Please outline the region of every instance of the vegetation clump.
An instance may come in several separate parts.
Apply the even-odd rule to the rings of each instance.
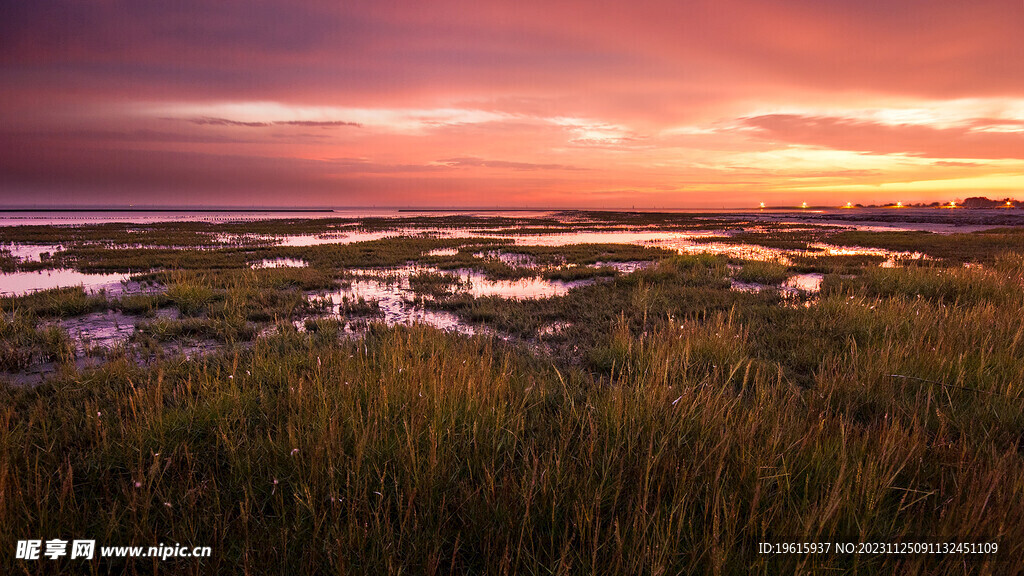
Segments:
[[[80,286],[36,291],[19,297],[8,296],[0,297],[0,311],[11,313],[18,311],[41,317],[67,318],[105,309],[109,306],[106,294],[102,292],[94,294],[88,292]]]
[[[74,359],[75,348],[66,331],[58,326],[39,327],[31,316],[19,313],[10,317],[0,314],[0,372],[15,372],[23,370],[36,363],[56,362],[67,363]]]
[[[788,266],[777,262],[767,261],[747,261],[742,266],[735,274],[736,279],[742,282],[763,284],[770,285],[778,285],[785,281],[792,274]]]
[[[420,271],[410,275],[408,279],[411,290],[418,295],[430,296],[435,298],[450,295],[453,291],[463,284],[461,278],[452,274],[427,271]]]

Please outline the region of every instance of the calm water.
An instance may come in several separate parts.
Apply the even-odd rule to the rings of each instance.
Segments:
[[[361,299],[378,304],[384,323],[391,324],[425,323],[441,329],[473,334],[477,330],[451,313],[425,308],[415,302],[416,294],[410,286],[409,276],[418,273],[441,273],[458,278],[458,283],[452,285],[452,291],[471,294],[475,297],[495,296],[513,299],[533,299],[544,298],[566,294],[571,288],[593,282],[589,281],[564,282],[547,280],[540,278],[526,278],[514,280],[492,280],[477,272],[469,270],[442,271],[432,267],[410,266],[392,268],[350,271],[361,276],[342,289],[310,296],[314,298],[328,297],[333,304],[332,315],[344,319],[343,301],[355,302]]]
[[[684,254],[709,253],[744,259],[773,260],[788,263],[791,256],[812,253],[804,250],[779,249],[722,240],[710,242],[702,239],[729,234],[720,230],[673,232],[650,230],[614,230],[517,235],[510,238],[518,246],[562,246],[576,244],[622,243],[667,248]],[[119,285],[129,279],[127,274],[89,274],[67,269],[0,274],[0,294],[13,295],[60,287],[81,286],[90,291],[106,290],[117,291]],[[327,243],[340,244],[377,240],[382,238],[428,234],[444,238],[467,238],[472,237],[509,238],[505,235],[481,233],[471,229],[419,229],[402,228],[380,232],[345,232],[327,235],[297,235],[280,237],[283,245],[301,247]],[[495,283],[481,277],[470,279],[474,296],[528,297],[535,292],[545,296],[556,295],[558,289],[541,282],[537,284]],[[824,244],[813,244],[820,254],[865,254],[882,256],[892,263],[900,259],[923,259],[921,253],[892,251],[875,248],[847,247]],[[60,245],[9,245],[3,246],[13,254],[27,261],[38,261],[43,254],[60,250]],[[514,252],[513,247],[478,253],[477,257],[496,257],[513,266],[533,266],[531,257]],[[302,259],[280,258],[253,263],[253,267],[299,267],[307,265]],[[456,249],[449,248],[427,252],[434,255],[453,255]],[[630,264],[623,268],[621,263],[605,263],[626,272],[633,271]]]
[[[1024,226],[1024,210],[995,208],[978,210],[922,208],[819,208],[801,209],[796,207],[760,209],[610,209],[622,211],[669,213],[698,213],[792,223],[835,224],[865,230],[919,230],[943,233],[974,231],[999,226]],[[560,211],[555,209],[498,209],[456,210],[373,208],[329,208],[316,211],[262,211],[256,210],[206,211],[172,210],[146,211],[142,210],[124,211],[0,211],[0,226],[19,225],[69,225],[117,222],[126,223],[147,223],[177,221],[226,222],[306,218],[332,218],[452,216],[548,217]]]
[[[0,295],[21,295],[31,292],[49,289],[82,286],[88,291],[93,292],[104,290],[111,292],[120,292],[124,284],[130,277],[126,274],[90,274],[68,269],[57,269],[35,272],[17,272],[0,274]]]

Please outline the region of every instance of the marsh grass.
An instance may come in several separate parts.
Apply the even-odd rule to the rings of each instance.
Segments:
[[[258,332],[257,327],[253,324],[237,318],[191,318],[173,319],[159,318],[154,320],[141,323],[137,326],[138,335],[142,337],[149,336],[154,338],[159,342],[178,342],[185,338],[216,340],[226,344],[230,344],[241,341],[249,341],[255,338]]]
[[[442,297],[449,295],[455,290],[459,289],[463,284],[461,278],[452,274],[427,271],[419,271],[409,275],[408,280],[410,289],[416,294],[421,296]]]
[[[749,244],[784,250],[800,250],[813,252],[821,249],[809,246],[809,244],[822,238],[823,234],[820,230],[800,230],[796,231],[780,230],[771,230],[769,231],[740,231],[727,236],[714,236],[698,237],[690,239],[696,243],[726,243]]]
[[[1024,230],[1017,228],[1000,228],[970,233],[942,234],[929,232],[908,231],[886,232],[846,231],[831,236],[828,242],[849,245],[875,247],[898,251],[913,252],[920,252],[930,256],[957,262],[977,262],[990,263],[1006,251],[1024,252]]]
[[[674,251],[654,247],[622,244],[576,244],[560,246],[505,245],[498,243],[487,244],[469,244],[458,247],[457,253],[452,255],[428,255],[417,260],[419,264],[431,265],[443,270],[470,269],[481,273],[493,280],[513,280],[523,278],[542,276],[549,279],[569,280],[616,275],[616,271],[610,267],[597,267],[598,273],[593,265],[603,262],[651,262],[674,255]]]
[[[11,313],[18,311],[42,317],[49,317],[66,318],[106,309],[108,305],[106,292],[90,293],[80,286],[36,291],[25,295],[16,297],[10,296],[0,297],[0,311]]]
[[[792,273],[787,265],[771,261],[748,261],[743,263],[741,268],[735,272],[736,279],[743,282],[764,284],[769,285],[778,285],[785,281]]]
[[[324,271],[332,271],[346,268],[391,267],[419,260],[430,250],[456,247],[468,243],[482,245],[503,245],[511,242],[505,239],[469,238],[460,239],[413,236],[340,244],[322,244],[298,247],[277,245],[217,245],[180,249],[161,246],[120,246],[101,242],[72,244],[54,252],[49,260],[32,263],[34,269],[45,268],[69,268],[94,273],[129,272],[137,274],[170,270],[188,270],[209,273],[246,269],[259,262],[281,258],[302,260],[308,263],[308,268]],[[308,271],[304,273],[288,272],[286,268],[274,268],[279,276],[305,277],[317,273]]]
[[[513,265],[501,260],[498,255],[502,252],[494,244],[482,245],[478,244],[460,245],[456,254],[441,256],[426,256],[419,259],[418,264],[431,265],[443,270],[450,271],[464,269],[469,269],[480,273],[491,279],[498,280],[512,280],[537,276],[538,272],[535,266]]]
[[[317,318],[309,318],[304,321],[303,326],[308,333],[315,334],[323,340],[330,341],[336,340],[344,333],[344,323],[340,319],[319,317]]]
[[[585,356],[585,351],[599,342],[610,333],[624,311],[632,326],[640,331],[658,319],[706,310],[726,310],[747,297],[777,303],[778,296],[764,295],[758,296],[738,294],[729,290],[728,272],[725,258],[706,255],[687,255],[666,259],[651,267],[626,275],[617,276],[613,280],[574,288],[565,295],[542,299],[512,300],[496,297],[475,298],[464,293],[425,304],[454,312],[469,322],[483,323],[505,333],[528,339],[533,338],[552,323],[569,322],[573,326],[549,341],[567,361],[574,362]]]
[[[530,255],[539,265],[560,265],[571,264],[581,266],[593,265],[599,262],[615,262],[652,261],[674,256],[676,251],[663,248],[630,244],[589,243],[585,244],[571,244],[559,246],[540,246],[520,245],[507,249],[508,252]]]
[[[603,278],[614,277],[619,273],[616,268],[609,266],[567,266],[546,270],[542,275],[544,279],[568,282],[598,278]]]
[[[305,293],[344,282],[353,263],[398,267],[432,249],[460,247],[449,263],[463,262],[466,240],[416,238],[310,250],[310,269],[249,270],[246,266],[153,273],[167,293],[98,301],[73,290],[0,301],[0,360],[7,371],[44,358],[64,368],[36,388],[0,384],[0,535],[0,566],[38,573],[77,572],[148,574],[160,568],[177,573],[567,574],[1015,573],[1024,561],[1024,408],[1024,258],[994,250],[984,267],[925,265],[891,269],[831,258],[814,262],[830,269],[818,298],[792,301],[771,290],[754,294],[730,290],[728,259],[707,255],[665,257],[650,267],[542,300],[513,300],[444,293],[429,304],[516,338],[465,337],[420,326],[390,328],[370,322],[361,338],[348,336],[344,322],[378,308],[374,302],[342,300],[339,317],[305,316],[333,311],[333,304]],[[199,562],[14,562],[14,542],[22,538],[97,538],[99,545],[149,545],[172,542],[213,547],[213,557]],[[174,305],[183,317],[144,320],[129,345],[108,352],[96,367],[75,367],[73,345],[60,328],[40,328],[38,317],[59,317],[96,306],[146,312]],[[808,542],[998,542],[999,555],[760,555],[757,543]],[[530,254],[545,264],[608,260],[605,249],[568,249],[562,260],[545,249]],[[223,345],[193,359],[161,352],[164,342],[218,340]],[[623,215],[656,226],[697,226],[689,215]],[[751,273],[781,275],[785,267],[760,265]],[[423,285],[444,287],[449,279],[429,277]]]
[[[366,300],[363,296],[355,297],[343,296],[338,307],[339,312],[348,316],[379,316],[383,314],[377,301],[371,300]]]
[[[207,284],[202,277],[178,274],[167,287],[166,296],[179,310],[183,315],[194,316],[207,311],[208,307],[216,295],[212,287]]]
[[[374,329],[361,341],[338,341],[330,329],[303,334],[290,331],[259,340],[250,351],[143,369],[117,363],[33,390],[4,389],[0,412],[5,540],[31,534],[102,534],[109,541],[144,544],[167,540],[214,546],[214,558],[199,565],[178,561],[176,571],[426,573],[710,573],[774,573],[808,569],[940,573],[960,565],[961,558],[945,556],[758,556],[756,543],[801,540],[866,541],[999,541],[1001,560],[1012,566],[1024,556],[1019,515],[1024,512],[1023,463],[1017,448],[1022,421],[1019,405],[1020,345],[978,367],[961,355],[931,366],[906,354],[926,344],[982,350],[1010,335],[987,330],[994,311],[953,318],[925,301],[898,300],[876,314],[867,300],[829,299],[820,314],[841,316],[869,333],[860,345],[825,355],[814,389],[794,388],[776,366],[755,357],[756,345],[736,313],[720,312],[689,320],[666,322],[639,334],[621,317],[612,337],[621,352],[608,376],[597,380],[579,371],[560,369],[486,339],[466,339],[425,328]],[[991,398],[894,382],[884,374],[925,367],[928,375],[1008,395]],[[148,570],[141,564],[124,566],[130,573]]]
[[[885,256],[872,254],[846,254],[836,255],[814,254],[796,254],[788,256],[791,262],[790,269],[795,273],[852,274],[860,272],[863,268],[881,265],[887,259]]]
[[[157,293],[153,294],[133,294],[123,295],[116,299],[109,302],[110,308],[129,314],[147,316],[151,316],[155,315],[156,311],[171,304],[172,300],[164,293]]]
[[[1022,296],[1022,286],[1012,274],[988,267],[982,268],[958,268],[922,266],[883,268],[876,267],[866,268],[856,277],[826,276],[822,284],[822,291],[826,293],[850,291],[861,294],[884,297],[902,296],[926,299],[953,305],[987,302],[995,304],[1020,304]]]
[[[0,272],[12,272],[16,271],[20,260],[18,257],[14,256],[10,250],[6,249],[0,249]]]
[[[75,347],[66,331],[58,326],[39,327],[31,315],[23,313],[16,313],[10,316],[0,314],[0,372],[17,372],[37,363],[50,362],[66,363],[74,359]]]

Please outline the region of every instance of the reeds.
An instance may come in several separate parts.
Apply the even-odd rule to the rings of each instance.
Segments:
[[[167,540],[214,546],[214,558],[205,564],[177,563],[175,571],[535,573],[551,569],[568,573],[772,573],[808,569],[942,572],[960,564],[959,556],[758,556],[758,541],[998,541],[1001,561],[1013,563],[1024,557],[1024,535],[1014,519],[1024,512],[1023,461],[1016,447],[1022,422],[1017,385],[1024,373],[1013,349],[978,366],[961,357],[932,365],[905,354],[930,343],[943,352],[964,341],[978,351],[1010,334],[980,330],[991,317],[955,321],[924,301],[904,301],[875,314],[868,301],[833,297],[820,314],[840,315],[869,333],[863,342],[824,358],[813,389],[793,387],[778,366],[758,358],[756,346],[735,313],[662,324],[638,335],[623,321],[614,336],[622,353],[607,377],[597,381],[576,370],[564,371],[485,339],[470,340],[424,328],[373,330],[364,340],[340,341],[291,331],[259,340],[251,351],[141,370],[115,362],[84,378],[85,386],[58,381],[33,391],[6,389],[0,411],[4,539],[94,534],[109,542],[145,544]],[[922,364],[931,367],[925,375],[1009,395],[990,398],[928,386],[909,388],[884,376],[890,372],[920,372]],[[920,324],[903,328],[908,311]],[[904,331],[931,335],[909,341]]]
[[[0,297],[0,312],[11,313],[17,311],[41,317],[48,317],[67,318],[105,309],[109,306],[105,292],[90,293],[80,286],[75,287],[57,288],[37,291],[18,297]]]
[[[735,274],[736,279],[743,282],[764,284],[769,285],[778,285],[785,281],[792,273],[788,266],[778,262],[768,261],[746,261],[742,266]]]

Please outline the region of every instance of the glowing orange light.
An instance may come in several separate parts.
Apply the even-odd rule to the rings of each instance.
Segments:
[[[765,208],[765,203],[763,202],[760,203],[760,208]]]
[[[950,207],[954,208],[956,207],[956,203],[955,201],[951,201],[950,203]]]
[[[807,208],[807,202],[803,202],[802,204],[802,208]]]
[[[898,201],[896,204],[897,209],[898,208],[902,208],[903,207],[902,202]]]
[[[851,202],[847,202],[846,205],[847,208],[852,208],[852,204]]]

